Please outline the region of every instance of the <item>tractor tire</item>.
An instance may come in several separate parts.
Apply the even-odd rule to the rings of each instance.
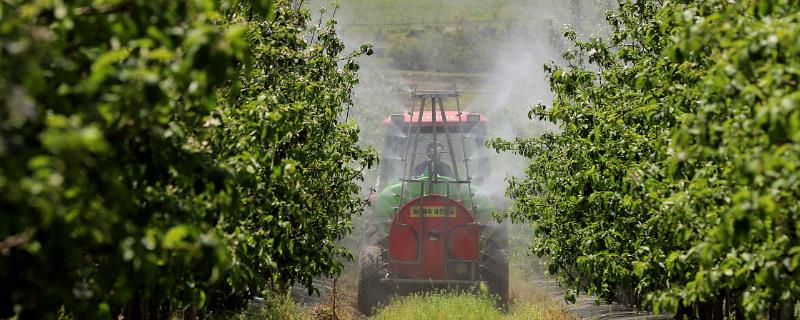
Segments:
[[[505,311],[508,310],[509,294],[509,270],[508,247],[507,224],[502,224],[491,236],[484,251],[482,277],[487,284],[489,293],[497,299],[496,302],[497,307]]]
[[[357,295],[357,306],[359,311],[367,316],[371,316],[377,306],[385,302],[386,298],[389,296],[388,291],[388,286],[382,285],[379,280],[385,276],[383,253],[383,248],[376,246],[368,246],[362,250],[359,256],[359,265],[360,269],[358,282]]]

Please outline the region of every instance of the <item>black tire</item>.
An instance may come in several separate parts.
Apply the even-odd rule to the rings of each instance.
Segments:
[[[373,314],[375,307],[384,302],[389,295],[388,288],[380,283],[380,279],[385,276],[383,253],[383,248],[376,246],[368,246],[362,250],[359,256],[359,264],[360,268],[357,293],[357,306],[359,311],[365,315],[370,316]]]
[[[498,225],[489,239],[486,248],[484,249],[482,279],[487,282],[489,293],[497,299],[497,307],[503,310],[508,310],[509,296],[509,270],[508,247],[507,224]]]

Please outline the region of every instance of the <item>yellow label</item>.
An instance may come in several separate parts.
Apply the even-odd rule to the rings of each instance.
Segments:
[[[456,215],[454,207],[434,206],[429,206],[427,207],[412,207],[410,217],[414,218],[425,217],[455,217]]]

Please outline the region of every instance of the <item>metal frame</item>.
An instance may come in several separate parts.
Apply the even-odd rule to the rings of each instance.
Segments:
[[[477,280],[474,281],[470,280],[447,280],[425,279],[391,279],[387,278],[385,279],[381,279],[380,282],[389,284],[400,285],[419,285],[423,286],[450,285],[474,285],[484,283],[486,282]]]

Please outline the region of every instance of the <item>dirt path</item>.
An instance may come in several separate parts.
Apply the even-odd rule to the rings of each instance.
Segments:
[[[628,307],[617,304],[597,304],[595,297],[583,295],[577,298],[576,303],[572,304],[566,303],[563,298],[565,289],[550,277],[538,272],[531,272],[524,276],[518,272],[512,271],[511,288],[511,296],[514,303],[523,304],[537,304],[542,305],[557,304],[575,319],[604,319],[627,320],[649,320],[672,319],[671,315],[656,315],[646,312],[634,310]],[[355,272],[349,268],[336,282],[336,314],[341,319],[367,319],[355,309]],[[333,299],[334,285],[333,279],[316,279],[313,284],[320,290],[320,295],[308,296],[306,288],[297,287],[292,288],[292,294],[296,302],[312,309],[331,308]]]
[[[564,301],[563,297],[565,289],[559,285],[555,280],[543,274],[536,273],[528,276],[528,284],[535,290],[562,304],[564,309],[577,319],[605,319],[628,320],[645,320],[672,319],[672,315],[664,314],[655,315],[648,312],[634,310],[628,307],[614,303],[610,304],[602,303],[597,305],[595,297],[583,295],[578,297],[573,305]]]

